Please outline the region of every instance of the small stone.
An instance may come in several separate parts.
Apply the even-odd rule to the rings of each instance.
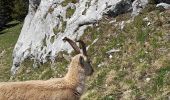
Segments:
[[[117,49],[114,49],[114,48],[110,50],[105,53],[110,54],[115,52],[119,52],[121,50]]]
[[[99,64],[98,67],[104,66],[106,64],[103,62]]]
[[[149,22],[148,21],[147,26],[150,26],[151,24],[151,22]]]
[[[110,60],[113,56],[111,55],[109,55]]]
[[[146,78],[146,81],[149,82],[151,78]]]
[[[149,19],[150,18],[146,17],[142,20],[145,21],[149,21]]]

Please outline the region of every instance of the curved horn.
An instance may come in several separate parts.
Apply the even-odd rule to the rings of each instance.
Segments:
[[[86,45],[82,40],[79,40],[75,42],[79,42],[82,47],[83,54],[86,56],[87,56]]]
[[[78,54],[80,53],[80,49],[73,40],[70,39],[66,37],[62,40],[65,41],[67,41]]]

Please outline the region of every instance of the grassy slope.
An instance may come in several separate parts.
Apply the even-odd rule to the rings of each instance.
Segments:
[[[153,12],[143,14],[135,17],[134,22],[126,23],[124,29],[121,30],[119,25],[114,26],[124,19],[125,23],[128,19],[129,14],[121,15],[117,17],[117,21],[113,23],[108,23],[114,19],[110,18],[110,19],[103,18],[103,20],[98,23],[98,26],[90,27],[86,30],[84,36],[80,37],[87,42],[85,43],[91,44],[94,39],[98,38],[98,41],[91,46],[88,51],[92,61],[95,71],[94,75],[88,78],[87,84],[87,88],[82,98],[86,100],[92,100],[96,99],[109,100],[126,99],[124,100],[147,99],[149,100],[154,99],[159,99],[168,100],[168,95],[170,96],[170,57],[170,40],[169,36],[170,22],[170,12],[166,11],[165,12],[151,11]],[[56,61],[50,68],[50,62],[41,66],[40,68],[32,68],[32,61],[26,60],[22,65],[17,76],[13,78],[13,81],[19,81],[35,79],[48,79],[54,77],[62,77],[66,72],[66,65],[69,63],[64,60]],[[0,35],[0,53],[4,50],[6,51],[0,59],[0,81],[8,81],[10,77],[9,72],[12,60],[12,50],[17,39],[19,32],[21,28],[21,24],[18,25],[3,31],[5,33]],[[109,55],[105,53],[113,48],[121,50],[118,52],[112,53],[113,58],[109,58]],[[149,17],[150,25],[148,25],[149,22],[143,20],[147,15],[148,19]],[[64,58],[59,55],[60,60]]]
[[[99,38],[97,42],[89,49],[92,60],[96,71],[94,75],[89,79],[87,91],[84,98],[93,100],[94,98],[98,99],[111,100],[118,99],[133,100],[146,99],[150,100],[153,99],[168,100],[168,96],[170,96],[170,51],[170,40],[169,36],[170,30],[169,32],[170,26],[170,11],[160,12],[156,10],[149,13],[144,13],[134,18],[134,21],[130,23],[126,23],[124,28],[121,30],[119,25],[115,27],[115,24],[119,24],[119,20],[125,20],[125,23],[128,18],[128,14],[122,15],[117,17],[117,22],[110,24],[109,23],[110,20],[102,20],[96,28],[90,28],[86,31],[86,35],[82,38],[88,42],[92,43],[95,38]],[[112,54],[113,58],[109,58],[109,56],[105,53],[113,48],[122,50],[120,52],[116,52]],[[147,16],[150,21],[143,21]],[[102,64],[102,67],[97,65]]]
[[[12,51],[17,40],[21,29],[22,24],[19,23],[15,21],[12,22],[8,24],[9,28],[6,29],[0,32],[0,81],[5,81],[9,80],[10,74],[10,68],[12,64]]]

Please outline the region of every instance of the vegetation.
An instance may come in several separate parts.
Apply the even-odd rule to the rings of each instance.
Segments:
[[[7,24],[8,26],[8,28],[2,31],[0,31],[0,70],[1,68],[0,73],[0,81],[8,81],[10,77],[10,69],[12,62],[12,51],[17,40],[22,26],[22,23],[16,22],[18,21],[14,21],[12,22],[11,22]]]
[[[63,7],[64,6],[68,5],[68,3],[77,3],[77,0],[64,0],[62,3]]]
[[[0,0],[0,30],[2,26],[3,28],[8,21],[9,21],[10,17],[11,8],[10,7],[8,4],[9,3],[10,4],[12,3],[8,1],[10,0]]]
[[[14,6],[12,12],[12,18],[16,20],[23,21],[28,11],[28,0],[14,0],[13,2]]]
[[[28,7],[28,0],[11,0],[13,1],[9,0],[0,0],[0,30],[2,30],[3,26],[4,28],[6,24],[12,20],[16,20],[23,21],[23,20],[25,17],[27,13]]]
[[[75,10],[76,9],[74,9],[70,7],[70,9],[69,7],[66,11],[66,18],[69,18],[74,14]]]
[[[170,92],[169,87],[170,89],[170,82],[168,78],[170,76],[169,72],[170,66],[169,54],[170,42],[168,38],[168,28],[170,24],[167,24],[168,18],[170,17],[169,13],[165,11],[161,12],[157,10],[155,10],[148,13],[143,13],[134,18],[133,22],[126,23],[124,28],[122,30],[119,25],[114,25],[120,23],[119,21],[117,22],[108,24],[110,21],[104,19],[100,22],[98,27],[93,28],[88,28],[85,33],[87,34],[81,38],[85,40],[90,44],[94,41],[93,37],[98,38],[98,41],[89,48],[90,53],[94,66],[95,70],[95,74],[89,78],[89,82],[88,86],[87,91],[82,99],[89,100],[98,99],[107,100],[128,99],[132,100],[141,99],[157,99],[168,100]],[[113,48],[122,50],[120,52],[116,52],[109,55],[105,52]],[[117,16],[118,20],[120,20],[121,16]],[[129,22],[128,18],[125,22]],[[99,34],[96,36],[91,34]],[[112,54],[112,58],[108,57]],[[145,20],[148,18],[148,21]],[[159,22],[160,24],[156,24]]]

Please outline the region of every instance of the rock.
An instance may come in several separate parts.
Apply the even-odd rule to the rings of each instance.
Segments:
[[[122,21],[120,24],[119,22],[120,28],[122,31],[125,26],[125,21]]]
[[[110,54],[116,52],[120,52],[120,50],[118,49],[114,49],[114,48],[110,50],[105,53]]]
[[[97,67],[101,67],[105,65],[107,65],[103,62],[98,65],[97,66]]]
[[[115,17],[121,14],[129,12],[132,10],[132,1],[130,0],[118,0],[121,1],[116,4],[118,5],[113,6],[107,11],[106,15],[110,16],[111,17]]]
[[[165,9],[170,9],[170,4],[164,3],[160,3],[155,6],[157,7],[163,7]]]
[[[152,78],[146,78],[146,82],[149,82],[151,79]]]
[[[148,22],[150,20],[148,19],[150,18],[146,17],[142,20]]]
[[[86,49],[88,50],[90,47],[91,46],[97,42],[99,38],[97,38],[92,42],[93,43],[88,46],[87,47]]]
[[[165,3],[170,4],[170,0],[156,0],[157,5],[159,3]]]
[[[137,16],[140,12],[141,10],[145,8],[145,7],[148,3],[148,0],[135,0],[132,4],[132,8],[133,10],[131,15],[133,16]]]
[[[114,57],[111,55],[109,55],[109,58],[112,59]]]

